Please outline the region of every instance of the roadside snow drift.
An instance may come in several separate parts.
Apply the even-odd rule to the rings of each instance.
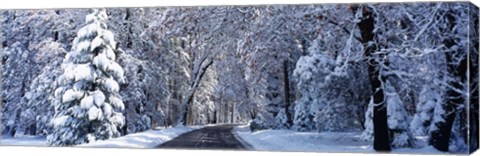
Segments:
[[[127,135],[122,137],[105,140],[98,141],[87,144],[78,145],[77,147],[94,147],[117,148],[153,148],[182,134],[199,128],[201,127],[192,127],[178,126],[176,127],[163,129],[161,130],[150,130],[143,132],[132,134]],[[3,136],[5,137],[0,138],[0,145],[3,146],[7,145],[8,146],[49,146],[46,142],[46,137],[31,136],[13,137],[7,137]]]
[[[278,151],[301,152],[314,152],[341,153],[345,152],[352,153],[375,153],[372,146],[372,142],[361,140],[361,132],[301,132],[290,130],[264,130],[253,132],[252,133],[247,125],[239,126],[234,129],[234,133],[246,142],[252,146],[252,150],[269,151]],[[419,154],[417,153],[430,154],[450,154],[448,153],[444,153],[436,150],[430,146],[425,146],[426,139],[418,137],[419,143],[425,144],[420,148],[404,148],[394,149],[391,153],[412,153]]]
[[[42,136],[30,136],[24,135],[26,136],[16,137],[12,137],[2,136],[0,139],[0,146],[47,146],[46,141],[46,137]]]
[[[122,137],[106,140],[93,142],[92,143],[79,145],[79,147],[96,147],[119,148],[153,148],[178,136],[182,134],[199,128],[200,127],[194,127],[176,126],[178,127],[169,128],[161,130],[150,130],[143,132],[132,134],[127,135]]]

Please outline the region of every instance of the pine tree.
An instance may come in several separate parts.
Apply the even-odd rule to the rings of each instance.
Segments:
[[[416,106],[416,112],[410,124],[410,128],[414,136],[415,135],[425,135],[429,134],[429,129],[431,122],[432,124],[432,119],[435,106],[440,104],[444,102],[443,101],[441,95],[435,90],[436,89],[431,86],[424,85],[419,93],[420,95],[418,104]]]
[[[275,118],[276,122],[276,123],[274,128],[277,129],[284,129],[288,128],[287,117],[287,116],[284,109],[282,109],[282,111],[281,109]]]
[[[405,109],[404,103],[400,98],[396,90],[389,80],[388,82],[387,80],[385,89],[386,93],[387,114],[388,122],[388,126],[392,140],[392,147],[412,147],[414,144],[414,140],[409,128],[408,124],[409,122],[407,117],[408,115]]]
[[[54,95],[55,99],[54,104],[55,114],[51,124],[53,124],[53,133],[48,136],[47,140],[50,145],[61,145],[65,146],[86,143],[98,140],[103,140],[120,136],[120,130],[124,125],[124,117],[120,112],[125,108],[119,93],[119,86],[118,82],[125,83],[124,72],[121,66],[115,62],[117,56],[114,51],[116,46],[112,32],[107,30],[106,22],[108,18],[105,9],[93,10],[93,13],[86,16],[86,25],[78,31],[77,36],[74,40],[72,50],[66,55],[62,65],[64,72],[57,80],[58,87],[55,91]]]
[[[373,141],[374,132],[373,127],[373,99],[371,99],[367,107],[367,110],[365,114],[364,131],[362,132],[361,139],[364,140],[369,141]]]

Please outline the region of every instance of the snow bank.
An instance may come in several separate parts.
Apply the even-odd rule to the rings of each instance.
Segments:
[[[372,142],[361,140],[361,132],[301,132],[290,130],[267,130],[252,132],[246,124],[245,126],[239,126],[234,129],[234,133],[246,142],[252,146],[254,150],[267,151],[278,151],[301,152],[325,152],[346,153],[344,152],[353,153],[371,153],[375,152],[372,146]],[[428,154],[449,154],[440,152],[430,146],[425,146],[421,148],[404,148],[394,149],[391,153],[405,153]],[[427,141],[424,139],[419,139],[422,141]]]
[[[95,147],[118,148],[153,148],[180,135],[187,132],[200,128],[201,127],[192,127],[179,126],[160,130],[150,130],[143,132],[132,134],[127,135],[122,137],[106,140],[98,141],[92,143],[79,145],[78,147]]]
[[[270,151],[284,151],[319,152],[372,152],[373,150],[369,142],[361,141],[360,137],[361,133],[328,133],[306,132],[299,132],[291,130],[268,130],[258,131],[251,133],[248,126],[239,126],[234,130],[237,135],[252,146],[255,150]]]
[[[46,139],[46,137],[44,136],[34,136],[24,135],[26,136],[16,137],[2,136],[0,139],[0,146],[47,146]]]
[[[176,127],[158,130],[150,130],[143,132],[132,134],[127,135],[122,137],[99,141],[87,144],[78,145],[78,147],[93,147],[116,148],[153,148],[182,134],[193,130],[201,128],[201,126],[188,127],[182,126],[178,126]],[[45,136],[32,136],[12,137],[4,136],[0,138],[0,146],[48,146]]]

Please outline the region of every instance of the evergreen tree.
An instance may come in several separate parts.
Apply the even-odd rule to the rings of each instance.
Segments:
[[[400,98],[396,90],[389,80],[388,82],[387,80],[385,89],[386,93],[386,97],[388,125],[391,137],[392,143],[392,147],[412,147],[414,144],[414,140],[408,125],[409,121],[407,117],[408,115],[405,109],[404,103]]]
[[[124,117],[120,112],[125,108],[119,93],[119,86],[118,82],[125,83],[123,68],[115,62],[117,55],[114,51],[116,46],[112,32],[107,30],[106,22],[108,18],[105,9],[100,10],[95,10],[90,14],[86,16],[86,25],[78,31],[77,36],[74,40],[72,50],[66,55],[62,65],[64,72],[57,80],[58,87],[54,94],[55,98],[54,103],[55,114],[51,124],[53,124],[53,133],[48,136],[47,140],[50,145],[73,145],[91,142],[97,140],[103,140],[120,136],[120,130],[124,125]]]
[[[432,122],[433,113],[435,106],[440,104],[443,103],[442,96],[441,96],[436,89],[431,86],[424,85],[421,90],[418,104],[416,106],[416,112],[410,124],[410,128],[414,136],[415,135],[425,135],[429,134],[429,129],[430,125]]]

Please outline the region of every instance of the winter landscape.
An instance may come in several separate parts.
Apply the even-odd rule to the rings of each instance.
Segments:
[[[321,152],[371,153],[377,152],[443,154],[468,154],[478,149],[478,65],[479,31],[478,7],[466,2],[434,2],[430,3],[390,3],[291,5],[163,7],[127,8],[1,10],[2,75],[1,94],[0,146],[68,146],[98,148],[154,148]]]

